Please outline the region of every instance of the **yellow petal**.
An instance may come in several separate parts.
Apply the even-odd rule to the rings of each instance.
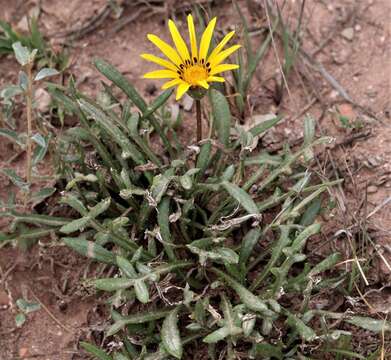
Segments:
[[[172,80],[171,80],[167,82],[162,85],[162,89],[165,90],[172,87],[177,85],[183,82],[181,79],[177,78]]]
[[[183,61],[187,60],[185,59],[190,59],[190,55],[187,46],[179,32],[175,24],[172,20],[169,20],[168,24],[171,35],[175,45]]]
[[[222,40],[215,48],[211,53],[208,59],[208,62],[212,62],[214,57],[219,53],[220,53],[223,48],[233,36],[235,33],[235,31],[231,31],[233,32],[228,33]]]
[[[239,68],[239,65],[235,64],[220,64],[213,68],[212,69],[210,73],[211,76],[225,71],[232,70]]]
[[[202,87],[206,89],[210,88],[209,87],[209,85],[206,80],[200,80],[202,81],[198,81],[197,84]]]
[[[165,56],[175,64],[178,66],[182,63],[182,61],[180,57],[174,48],[173,48],[165,42],[155,35],[151,34],[148,34],[147,37],[152,43],[160,49]]]
[[[217,54],[213,59],[214,60],[209,60],[210,64],[210,65],[212,68],[217,65],[221,63],[223,61],[233,53],[238,50],[241,46],[242,45],[235,45]]]
[[[177,73],[170,70],[158,70],[150,72],[149,72],[143,75],[145,76],[142,77],[149,79],[156,79],[175,78],[179,78],[179,76]]]
[[[178,100],[187,92],[191,85],[184,82],[178,86],[176,96],[176,100]]]
[[[197,58],[198,56],[197,41],[195,29],[193,18],[191,14],[189,14],[187,18],[189,31],[190,44],[191,46],[192,59]]]
[[[210,44],[212,38],[213,32],[216,22],[216,17],[210,21],[203,34],[201,38],[199,55],[199,59],[201,62],[203,58],[206,63],[206,59]]]
[[[154,55],[150,54],[141,54],[141,57],[146,60],[154,63],[176,72],[178,69],[174,64],[168,61]]]
[[[223,77],[213,76],[209,76],[207,79],[208,82],[225,82],[225,79]]]

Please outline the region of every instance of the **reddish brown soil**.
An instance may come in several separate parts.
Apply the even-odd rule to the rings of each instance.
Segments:
[[[390,285],[391,277],[391,210],[391,185],[390,66],[390,2],[386,0],[372,1],[320,1],[310,0],[306,5],[302,30],[303,49],[314,56],[350,96],[352,101],[346,101],[319,73],[299,63],[287,79],[289,91],[285,89],[282,101],[278,106],[273,99],[279,71],[275,52],[271,49],[258,69],[249,100],[253,114],[265,114],[277,111],[285,115],[285,121],[263,139],[265,146],[276,147],[285,142],[294,142],[302,136],[302,124],[305,116],[310,115],[318,120],[318,133],[336,137],[335,144],[323,159],[334,163],[335,171],[346,180],[337,197],[339,206],[325,218],[324,234],[329,238],[338,230],[349,228],[353,237],[363,226],[369,230],[376,247],[372,247],[368,255],[373,257],[372,267],[367,275],[372,288]],[[86,261],[60,245],[54,247],[36,246],[32,252],[25,253],[9,247],[0,249],[0,360],[23,359],[83,359],[77,344],[80,338],[99,337],[105,318],[97,306],[100,300],[83,292],[80,281],[86,268]],[[123,18],[133,13],[129,6],[118,20],[111,15],[93,32],[73,42],[70,49],[72,64],[69,70],[76,75],[81,87],[86,91],[96,93],[101,79],[90,63],[95,56],[103,57],[119,68],[147,98],[146,88],[152,83],[141,79],[141,74],[154,68],[140,59],[139,53],[154,52],[153,46],[145,40],[147,33],[155,33],[168,40],[168,32],[163,22],[179,2],[169,1],[166,8],[154,15],[147,11],[142,12],[137,19],[117,32],[113,29]],[[62,0],[16,1],[0,0],[0,18],[24,27],[20,21],[26,13],[41,5],[40,24],[43,32],[48,35],[54,48],[60,50],[64,39],[60,35],[83,24],[105,6],[106,0],[70,0],[65,7]],[[29,314],[26,323],[19,329],[15,329],[16,299],[23,296],[32,301],[39,300],[43,305],[39,311]],[[0,139],[0,167],[13,167],[20,175],[24,176],[24,153],[8,166],[7,160],[16,152],[12,144]],[[1,57],[0,62],[0,87],[17,79],[18,66],[11,57]],[[239,19],[229,1],[222,6],[214,9],[221,28],[239,24]],[[375,295],[372,305],[380,312],[391,311],[386,290]],[[298,12],[298,2],[289,1],[283,11],[284,19],[294,27]],[[194,141],[194,118],[188,115],[181,136],[188,141]],[[9,192],[17,190],[4,176],[0,174],[0,196],[4,199]],[[362,128],[344,129],[336,116],[337,111],[353,122],[357,121]],[[253,28],[268,25],[262,15],[261,20],[253,18],[249,20]],[[21,109],[17,127],[24,129],[25,115]],[[350,249],[346,238],[335,244],[343,250]],[[245,0],[239,3],[248,16]],[[254,45],[259,42],[259,37],[253,36]],[[0,227],[6,224],[5,219],[0,219]],[[276,48],[281,57],[281,50],[277,42]],[[41,170],[51,173],[50,166]],[[342,34],[349,35],[353,34],[351,39],[345,38]]]
[[[68,249],[56,247],[41,248],[35,247],[33,251],[23,252],[10,248],[1,250],[0,267],[7,270],[12,269],[4,280],[0,290],[1,328],[0,359],[36,358],[49,359],[83,359],[77,347],[79,338],[89,333],[91,328],[98,327],[104,318],[96,321],[94,313],[97,309],[97,301],[84,290],[80,282],[83,273],[87,268],[87,260],[78,257]],[[15,305],[15,301],[20,298],[41,304],[41,310],[28,314],[26,323],[19,329],[15,327],[15,316],[18,310]]]

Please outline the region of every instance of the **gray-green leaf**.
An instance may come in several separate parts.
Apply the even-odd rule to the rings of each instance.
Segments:
[[[83,230],[87,225],[91,219],[87,216],[88,217],[83,217],[79,219],[74,220],[67,224],[62,226],[60,229],[61,232],[67,234],[68,234],[81,230]]]
[[[391,323],[387,321],[383,320],[379,320],[368,317],[354,316],[353,316],[344,321],[346,321],[351,324],[373,332],[390,332],[391,330]]]
[[[93,355],[98,359],[101,360],[114,360],[102,350],[96,346],[86,342],[80,342],[81,347],[89,353]]]
[[[181,359],[183,351],[182,343],[177,323],[178,321],[178,315],[179,307],[170,312],[163,322],[161,333],[162,337],[163,344],[167,352],[171,355],[178,359]]]
[[[107,336],[111,336],[113,335],[123,328],[128,324],[139,324],[146,323],[160,319],[167,316],[171,312],[168,310],[158,310],[154,311],[148,311],[144,313],[137,313],[126,317],[122,317],[118,320],[109,328],[107,332]]]
[[[206,336],[203,340],[203,342],[208,343],[216,343],[221,340],[225,338],[230,335],[230,329],[226,326],[223,327],[218,329]]]
[[[36,81],[38,81],[46,78],[52,76],[57,75],[60,73],[56,70],[51,68],[42,68],[37,74],[34,79]]]
[[[23,299],[24,298],[20,298],[16,300],[16,304],[21,311],[26,314],[28,314],[28,313],[40,310],[41,306],[39,303],[31,302],[29,302]]]
[[[229,286],[235,290],[243,303],[249,309],[254,311],[258,311],[262,313],[266,313],[272,315],[273,313],[261,299],[256,296],[235,280],[226,274],[222,271],[215,268],[213,268],[213,272],[223,279]]]
[[[288,325],[296,329],[302,338],[307,341],[313,341],[316,337],[316,333],[300,319],[296,316],[292,314],[289,314],[288,317],[287,321]]]
[[[245,236],[242,242],[242,247],[241,245],[239,260],[241,265],[245,268],[246,263],[249,258],[254,247],[258,241],[259,238],[261,234],[261,232],[260,228],[255,228],[251,230],[245,235]]]
[[[135,280],[134,283],[134,287],[137,299],[142,303],[148,303],[149,299],[149,293],[148,288],[144,281],[142,280]]]
[[[134,283],[134,279],[120,278],[104,278],[102,279],[98,279],[93,281],[92,283],[97,289],[107,291],[114,291],[131,287]]]
[[[23,46],[22,45],[20,42],[15,42],[17,43],[12,44],[13,49],[15,54],[15,56],[20,65],[24,66],[28,64],[31,60],[30,55],[30,53],[27,47]]]
[[[101,262],[109,264],[116,264],[116,258],[114,254],[108,250],[107,250],[100,245],[92,241],[88,241],[81,237],[79,238],[71,238],[67,237],[62,239],[65,244],[73,249],[80,254],[95,260]]]
[[[116,142],[122,149],[122,156],[125,160],[130,157],[136,164],[140,165],[146,163],[142,155],[135,146],[130,142],[128,137],[123,133],[121,129],[116,126],[108,115],[98,107],[91,103],[83,99],[78,100],[78,101],[81,108],[88,116],[92,118],[108,133],[111,138],[111,140]]]
[[[229,144],[229,138],[231,123],[231,115],[228,102],[224,95],[218,91],[212,88],[210,95],[211,95],[211,100],[213,112],[214,123],[217,133],[219,141],[227,148]]]
[[[12,182],[13,183],[22,190],[26,191],[29,187],[29,184],[23,180],[20,176],[16,174],[15,170],[11,169],[2,169],[1,172],[3,172]]]
[[[224,182],[223,180],[222,185],[227,192],[237,201],[238,201],[249,214],[259,214],[259,211],[257,206],[253,200],[248,193],[236,185],[225,181]]]
[[[26,317],[24,313],[18,313],[15,317],[15,321],[16,327],[20,328],[25,322],[26,321]]]

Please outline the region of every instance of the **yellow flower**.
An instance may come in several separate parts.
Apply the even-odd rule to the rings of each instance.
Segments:
[[[203,34],[198,49],[195,29],[192,15],[188,15],[187,19],[189,32],[190,44],[190,51],[173,21],[169,20],[169,29],[176,49],[165,42],[155,35],[151,34],[147,35],[148,39],[165,55],[168,60],[149,54],[142,54],[141,57],[163,67],[162,69],[146,73],[143,78],[154,79],[171,79],[162,86],[163,90],[177,85],[176,99],[178,100],[191,88],[201,87],[208,90],[210,82],[225,82],[224,78],[216,75],[222,72],[230,70],[237,69],[239,66],[235,64],[226,64],[222,63],[224,60],[238,49],[241,45],[235,45],[225,50],[223,48],[233,36],[235,32],[233,31],[227,34],[219,44],[208,54],[213,32],[216,22],[216,17],[210,21]]]

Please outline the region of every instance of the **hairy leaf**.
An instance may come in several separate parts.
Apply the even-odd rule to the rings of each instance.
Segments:
[[[94,242],[85,240],[83,237],[73,238],[67,237],[62,239],[64,243],[68,246],[72,248],[77,252],[82,255],[97,261],[103,262],[109,264],[116,264],[116,260],[115,256],[111,251],[107,250],[101,246]]]
[[[222,185],[227,192],[237,201],[238,201],[249,214],[259,214],[259,211],[257,206],[248,193],[236,185],[225,181],[221,183],[223,184]]]
[[[231,124],[231,115],[228,102],[224,95],[218,91],[212,88],[211,93],[210,92],[214,120],[214,124],[216,129],[219,141],[227,148],[229,144],[229,139]]]
[[[167,352],[171,355],[178,359],[182,359],[183,348],[179,330],[178,325],[178,314],[179,308],[176,308],[169,313],[163,322],[161,333],[163,344]]]

